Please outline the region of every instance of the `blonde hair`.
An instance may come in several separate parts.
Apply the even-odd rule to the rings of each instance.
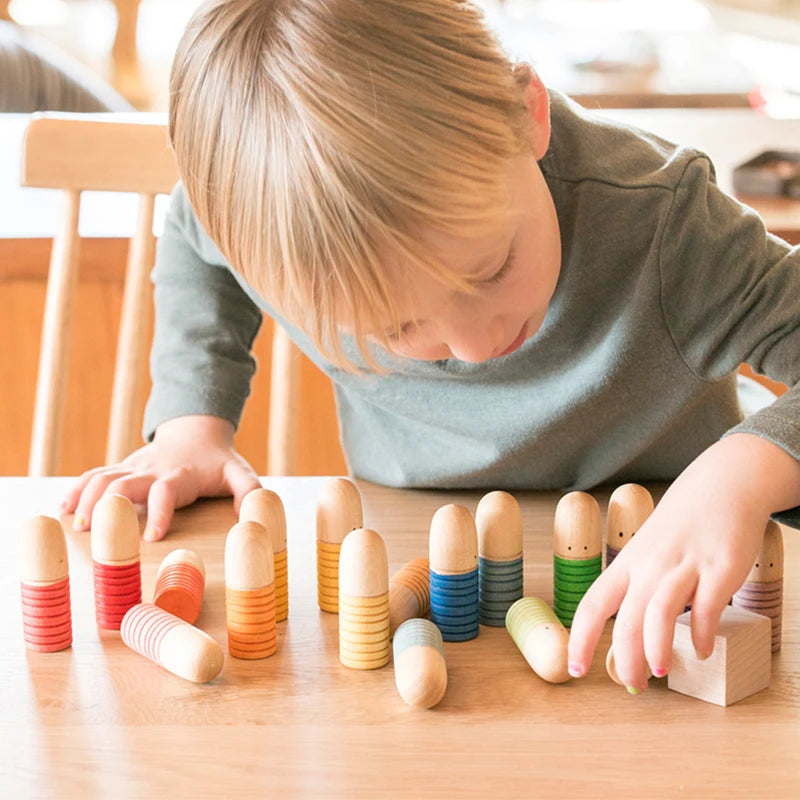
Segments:
[[[195,12],[179,44],[171,73],[169,131],[182,181],[198,219],[231,264],[286,319],[306,331],[326,357],[339,366],[353,368],[342,350],[337,323],[344,308],[353,317],[355,342],[368,364],[376,366],[368,338],[390,350],[389,332],[401,325],[386,260],[388,252],[408,277],[416,268],[467,292],[473,286],[424,246],[420,233],[431,230],[462,237],[482,235],[505,221],[509,212],[509,168],[514,157],[530,150],[530,122],[524,100],[520,70],[510,63],[474,4],[457,0],[208,0]]]

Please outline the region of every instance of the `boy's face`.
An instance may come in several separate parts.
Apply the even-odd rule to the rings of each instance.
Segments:
[[[510,178],[514,214],[508,226],[479,239],[462,240],[440,234],[430,237],[432,247],[442,254],[451,268],[470,279],[478,291],[471,295],[444,285],[424,273],[412,282],[397,286],[397,295],[403,326],[400,336],[392,339],[392,348],[398,355],[417,360],[455,359],[476,363],[505,356],[517,349],[541,327],[558,279],[561,260],[560,234],[554,204],[534,154],[518,157]]]

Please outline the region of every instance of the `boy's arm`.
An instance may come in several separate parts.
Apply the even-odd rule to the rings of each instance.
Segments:
[[[721,613],[750,570],[758,553],[766,522],[773,511],[800,505],[800,461],[762,437],[740,432],[723,438],[700,454],[668,489],[653,512],[610,566],[591,586],[577,609],[570,632],[569,671],[576,678],[586,673],[607,619],[616,613],[613,636],[616,669],[622,681],[635,694],[647,687],[646,666],[659,678],[670,671],[675,620],[688,603],[692,605],[691,629],[694,648],[701,658],[711,654]]]
[[[710,165],[705,158],[695,158],[688,164],[660,242],[661,307],[671,335],[688,368],[705,381],[723,380],[745,360],[758,372],[790,385],[790,390],[769,407],[749,417],[697,457],[673,483],[635,537],[588,591],[576,611],[570,637],[570,673],[578,677],[586,672],[607,618],[616,613],[613,635],[616,668],[621,679],[633,694],[646,687],[646,665],[658,676],[670,671],[674,622],[687,603],[692,605],[692,638],[700,658],[710,654],[722,610],[753,566],[768,517],[784,510],[776,516],[797,527],[800,520],[800,265],[800,252],[766,233],[760,219],[718,190],[710,179]]]
[[[211,241],[201,229],[189,206],[183,187],[179,184],[173,192],[164,231],[159,240],[152,278],[154,283],[155,325],[151,358],[152,390],[146,407],[143,433],[146,441],[151,440],[158,425],[168,419],[199,414],[216,416],[227,420],[237,427],[249,390],[256,363],[250,351],[262,320],[262,313],[237,282]]]
[[[746,433],[758,435],[800,460],[800,250],[767,233],[759,216],[722,192],[713,181],[713,172],[707,159],[699,157],[690,162],[676,191],[670,217],[662,235],[660,269],[662,308],[667,325],[687,366],[705,381],[721,380],[745,361],[757,372],[788,385],[790,390],[766,408],[752,415],[725,434]],[[786,511],[779,520],[800,528],[800,508],[783,509],[775,507],[772,512]],[[760,484],[770,479],[763,475]]]
[[[260,485],[255,472],[233,448],[233,435],[241,414],[255,365],[249,350],[263,318],[253,299],[240,287],[211,241],[202,233],[180,185],[176,189],[159,243],[153,277],[155,285],[156,324],[151,359],[153,386],[145,414],[144,434],[148,443],[117,464],[106,465],[83,473],[63,497],[62,513],[75,512],[74,530],[88,530],[95,504],[105,492],[121,493],[136,503],[147,503],[146,539],[160,539],[166,534],[175,509],[193,502],[197,497],[233,495],[235,508],[247,492]]]

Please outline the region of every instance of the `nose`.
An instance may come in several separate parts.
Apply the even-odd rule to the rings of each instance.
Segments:
[[[481,317],[480,315],[467,313],[446,321],[442,331],[442,338],[455,359],[470,363],[479,363],[488,360],[497,349],[500,344],[503,334],[503,327],[502,322],[499,318],[491,317]]]

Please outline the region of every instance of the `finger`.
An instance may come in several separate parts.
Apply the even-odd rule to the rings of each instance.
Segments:
[[[225,480],[230,489],[233,496],[235,512],[238,516],[241,503],[245,496],[252,490],[262,488],[259,479],[253,470],[249,468],[236,463],[231,463],[225,470]]]
[[[588,590],[580,602],[574,616],[570,632],[568,651],[568,668],[571,676],[580,677],[588,672],[596,646],[603,631],[606,620],[616,612],[628,588],[628,573],[621,569],[609,569],[601,574]]]
[[[63,513],[73,513],[76,509],[81,495],[88,483],[94,476],[108,469],[104,466],[94,468],[85,472],[81,475],[72,483],[62,499],[59,510]]]
[[[652,672],[657,677],[662,677],[668,673],[671,667],[675,622],[694,593],[697,583],[697,574],[692,570],[685,568],[681,570],[675,570],[663,579],[655,593],[651,597],[645,612],[643,628],[643,639],[645,656]]]
[[[143,537],[145,541],[157,541],[162,539],[167,533],[173,517],[178,493],[178,478],[175,474],[155,481],[151,485],[147,500],[147,518]]]
[[[614,625],[612,636],[612,643],[617,673],[621,681],[631,694],[637,694],[647,688],[648,673],[643,641],[643,624],[645,611],[650,596],[640,591],[629,591],[621,603]]]
[[[127,473],[117,469],[105,468],[104,470],[96,473],[91,477],[81,495],[76,508],[73,524],[73,530],[80,531],[89,529],[94,508],[107,489],[108,485],[118,478]]]
[[[119,494],[125,496],[134,503],[146,503],[150,488],[156,479],[154,475],[147,473],[137,473],[116,478],[109,483],[105,490],[104,494]]]
[[[713,652],[716,635],[722,613],[730,598],[731,594],[723,581],[712,576],[704,575],[700,580],[695,592],[695,596],[690,616],[692,639],[697,656],[701,660],[707,659]]]

